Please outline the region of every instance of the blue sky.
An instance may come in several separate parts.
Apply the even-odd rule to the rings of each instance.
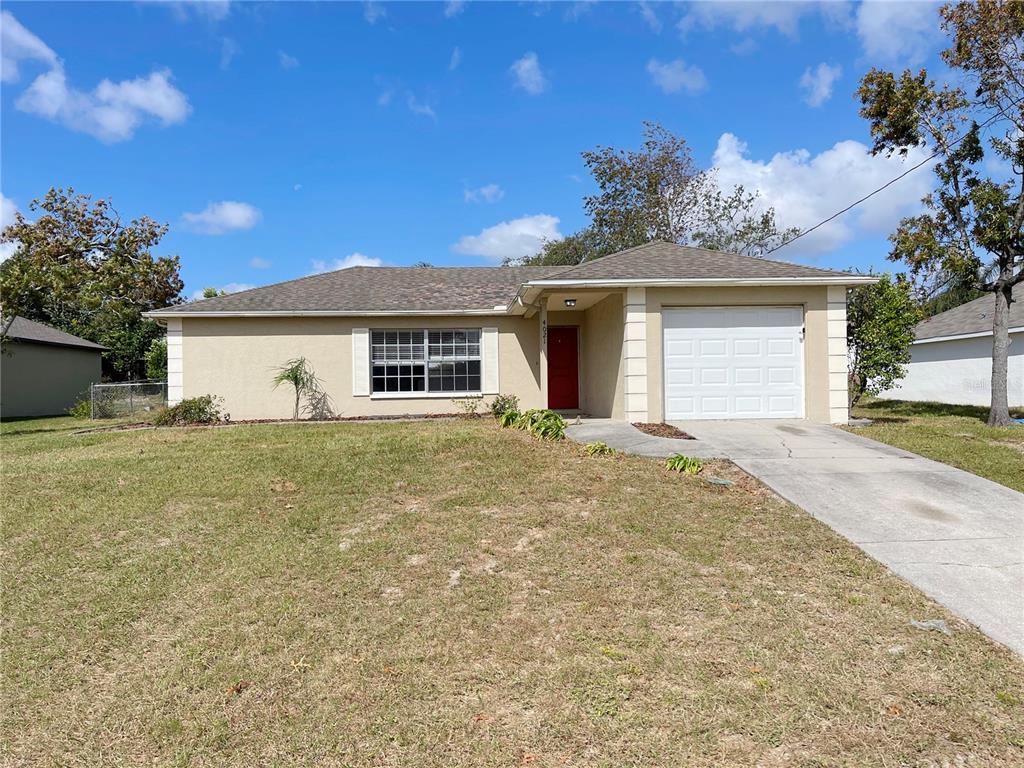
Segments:
[[[1,157],[4,222],[53,185],[111,198],[124,217],[147,214],[171,227],[158,252],[180,254],[187,295],[208,286],[235,288],[264,284],[354,263],[463,265],[493,264],[586,225],[580,199],[593,189],[578,153],[599,144],[636,147],[644,119],[658,121],[687,139],[699,164],[718,167],[722,185],[743,183],[776,207],[782,224],[807,227],[899,173],[903,161],[869,156],[867,129],[852,94],[866,69],[926,66],[941,74],[937,54],[943,45],[934,4],[877,2],[861,3],[171,3],[4,3]],[[932,185],[924,168],[844,219],[776,254],[782,258],[830,267],[886,268],[886,235]]]

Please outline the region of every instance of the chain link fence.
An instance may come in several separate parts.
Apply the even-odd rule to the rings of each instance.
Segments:
[[[167,387],[165,381],[146,381],[94,384],[90,387],[91,418],[96,419],[112,418],[144,414],[155,411],[165,406],[167,402]]]

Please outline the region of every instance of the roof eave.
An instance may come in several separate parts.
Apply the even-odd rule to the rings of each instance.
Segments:
[[[144,317],[155,320],[162,319],[228,317],[240,318],[255,317],[391,317],[414,316],[490,316],[508,313],[508,307],[500,306],[489,309],[452,309],[430,310],[382,310],[376,311],[364,310],[348,311],[312,310],[227,310],[171,311],[161,310],[143,313]]]
[[[965,339],[980,338],[992,336],[993,330],[989,329],[983,331],[971,332],[956,334],[949,334],[938,336],[915,339],[913,345],[932,343]],[[1008,329],[1008,333],[1024,333],[1024,326],[1017,326]]]
[[[871,276],[817,276],[811,277],[743,278],[696,278],[674,279],[646,279],[642,278],[614,279],[572,280],[545,279],[529,281],[523,286],[540,288],[551,287],[560,287],[615,288],[624,287],[717,287],[740,286],[783,286],[788,285],[803,286],[826,285],[867,285],[877,283],[879,278]]]

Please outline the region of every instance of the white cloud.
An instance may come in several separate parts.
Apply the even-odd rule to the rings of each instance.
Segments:
[[[180,0],[180,1],[167,3],[166,6],[170,8],[178,20],[183,22],[189,19],[190,12],[194,12],[197,16],[209,22],[220,22],[229,15],[231,8],[231,0]]]
[[[710,29],[721,26],[729,27],[740,33],[762,28],[773,28],[785,35],[793,38],[797,37],[801,17],[815,9],[815,4],[802,2],[700,2],[689,5],[687,13],[680,19],[678,27],[683,34],[698,26]]]
[[[299,60],[295,57],[290,55],[283,51],[278,50],[278,58],[280,66],[284,69],[293,69],[299,66]]]
[[[187,97],[172,84],[170,70],[156,71],[145,77],[115,83],[105,79],[89,94],[68,86],[65,74],[61,67],[57,67],[37,77],[16,102],[17,109],[61,123],[70,129],[87,133],[105,142],[111,143],[129,139],[146,118],[155,118],[165,126],[183,122],[191,111]]]
[[[803,100],[812,107],[820,106],[831,97],[834,83],[841,77],[842,71],[840,66],[831,66],[823,62],[814,68],[808,68],[801,77],[799,84],[804,93]]]
[[[651,30],[656,33],[660,33],[663,27],[662,23],[654,9],[654,3],[645,0],[641,0],[637,5],[641,17]]]
[[[528,93],[535,95],[542,93],[548,88],[548,82],[541,68],[537,54],[533,52],[528,52],[510,66],[510,72],[514,75],[517,85]]]
[[[746,144],[731,133],[720,136],[713,158],[720,186],[727,191],[739,183],[749,191],[759,191],[763,206],[774,207],[778,223],[783,227],[809,228],[887,182],[927,156],[927,150],[919,148],[911,151],[905,160],[872,155],[868,146],[853,140],[842,141],[816,155],[802,149],[778,153],[766,161],[750,159]],[[862,234],[878,235],[890,233],[902,218],[920,210],[919,200],[933,187],[931,176],[926,165],[836,220],[825,225],[787,247],[784,252],[817,256],[836,249]]]
[[[247,203],[235,201],[221,201],[208,204],[206,208],[196,213],[187,212],[183,214],[182,219],[186,228],[196,233],[212,235],[221,235],[229,232],[252,229],[262,218],[260,210]]]
[[[229,69],[231,63],[241,50],[236,41],[226,36],[222,41],[220,64],[220,68],[223,70]]]
[[[561,239],[562,235],[558,230],[559,218],[546,214],[538,214],[503,222],[484,229],[477,235],[464,236],[450,248],[453,252],[471,256],[480,256],[498,262],[508,259],[517,259],[537,253],[545,241]]]
[[[380,20],[386,17],[387,11],[383,4],[370,0],[366,0],[363,4],[363,12],[364,18],[369,24],[374,25]]]
[[[250,259],[249,264],[250,267],[256,269],[268,269],[271,265],[270,260],[260,257],[254,257]]]
[[[479,202],[494,203],[502,199],[505,193],[499,185],[491,183],[475,189],[464,189],[464,201],[476,203]]]
[[[759,44],[753,38],[747,37],[740,41],[729,46],[730,51],[736,55],[741,56],[745,56],[750,54],[757,50]]]
[[[411,92],[407,94],[407,107],[413,114],[425,116],[437,121],[437,116],[435,110],[428,104],[419,102]]]
[[[866,55],[872,64],[889,63],[912,65],[921,63],[942,37],[939,25],[938,5],[928,2],[883,2],[879,0],[865,0],[859,6],[856,17],[856,28]]]
[[[460,65],[462,58],[462,54],[460,48],[456,46],[452,51],[449,63],[449,70],[453,71]]]
[[[383,263],[381,259],[374,257],[370,257],[358,252],[355,252],[342,258],[338,258],[331,260],[313,260],[311,274],[317,274],[325,272],[362,266],[365,267],[380,267]]]
[[[217,291],[229,294],[250,290],[258,286],[247,283],[232,282],[216,288]],[[191,296],[192,300],[203,300],[205,288],[194,290]]]
[[[148,118],[155,118],[165,126],[183,122],[191,111],[187,97],[172,84],[170,71],[165,69],[152,72],[149,76],[115,82],[104,78],[91,93],[80,91],[68,85],[63,63],[45,44],[18,23],[10,13],[3,11],[0,15],[0,42],[3,46],[3,79],[12,81],[18,77],[18,61],[30,58],[46,61],[50,66],[48,71],[36,77],[15,103],[19,110],[61,123],[70,129],[87,133],[105,142],[116,142],[131,138],[138,127]]]
[[[13,200],[0,193],[0,231],[14,223],[17,207]],[[10,243],[0,243],[0,262],[4,261],[12,255],[17,249],[18,245],[15,241]]]
[[[465,6],[464,0],[449,0],[445,3],[444,12],[445,17],[451,18],[461,14]]]
[[[16,82],[20,78],[19,63],[23,61],[40,61],[52,68],[59,66],[58,56],[43,41],[20,24],[10,12],[3,10],[0,14],[0,80],[6,83]]]
[[[665,93],[677,93],[684,90],[691,94],[699,92],[707,88],[707,80],[702,70],[696,66],[688,65],[681,59],[664,63],[652,58],[647,65],[647,70],[655,84]]]
[[[577,2],[569,3],[563,14],[564,21],[577,21],[589,12],[595,4],[597,0],[578,0]]]

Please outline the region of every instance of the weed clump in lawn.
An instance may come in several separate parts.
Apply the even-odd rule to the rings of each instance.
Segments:
[[[518,414],[519,410],[519,400],[517,396],[505,394],[505,395],[500,394],[495,397],[490,406],[490,411],[495,418],[500,420],[506,413],[512,412]]]
[[[600,441],[587,444],[584,449],[587,456],[610,456],[616,453],[615,449]]]
[[[185,399],[173,406],[164,409],[156,414],[152,422],[157,426],[178,426],[210,424],[222,421],[221,406],[221,398],[210,395],[203,395],[195,398]]]
[[[667,469],[678,472],[695,475],[700,473],[704,467],[703,462],[699,459],[679,454],[670,457],[664,462]]]

